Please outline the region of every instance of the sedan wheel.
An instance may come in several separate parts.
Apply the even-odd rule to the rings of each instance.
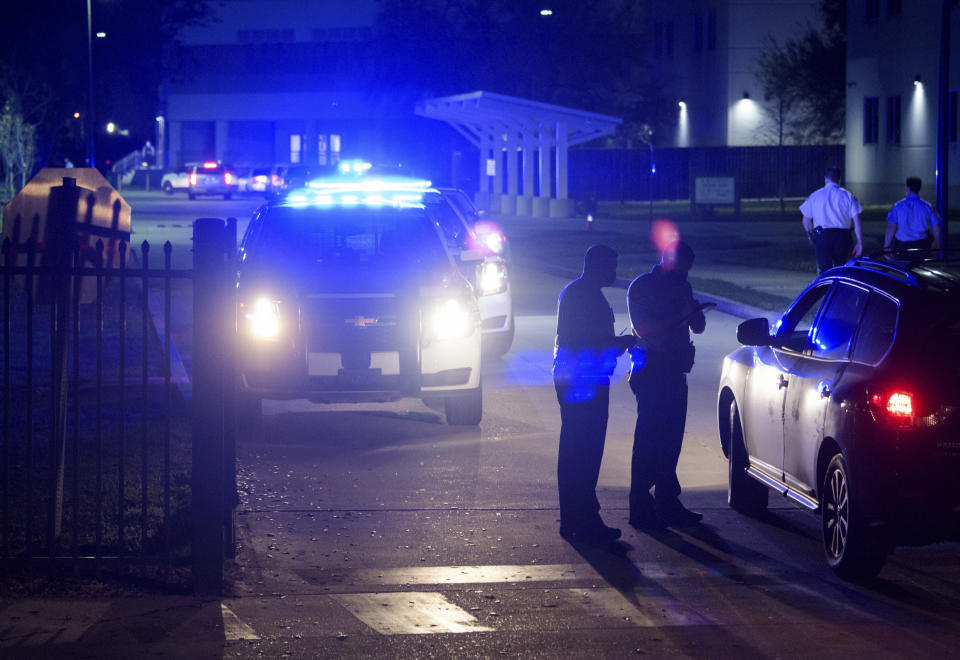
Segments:
[[[746,474],[748,460],[743,438],[742,427],[736,402],[730,402],[730,445],[728,449],[728,504],[736,511],[750,515],[757,515],[761,513],[767,508],[768,500],[768,489],[763,485]]]
[[[821,516],[824,551],[829,565],[841,577],[852,580],[872,578],[878,574],[886,560],[888,546],[883,538],[870,530],[857,519],[857,513],[852,495],[848,469],[843,455],[838,453],[831,459],[824,477],[821,498]]]
[[[163,192],[168,195],[172,195],[174,191],[173,190],[172,184],[168,181],[163,184],[162,187]]]

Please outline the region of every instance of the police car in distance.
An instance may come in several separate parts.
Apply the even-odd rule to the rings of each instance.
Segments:
[[[216,161],[206,161],[192,167],[188,175],[188,184],[187,191],[189,199],[193,200],[200,195],[221,195],[227,200],[231,199],[232,195],[238,191],[238,181],[233,169],[229,166]]]
[[[824,272],[807,287],[772,327],[764,317],[743,322],[736,333],[742,346],[724,358],[718,398],[719,436],[728,464],[728,502],[733,509],[752,514],[765,510],[771,490],[820,516],[825,559],[838,575],[852,579],[876,576],[893,547],[960,539],[960,320],[960,254],[944,260],[934,253],[909,251],[885,260],[862,258]]]
[[[261,206],[248,226],[238,254],[237,319],[240,414],[258,416],[262,399],[302,398],[320,402],[389,401],[409,396],[442,402],[449,425],[477,425],[482,417],[480,310],[472,287],[460,273],[435,222],[422,203],[422,183],[363,181],[291,192],[285,199]]]

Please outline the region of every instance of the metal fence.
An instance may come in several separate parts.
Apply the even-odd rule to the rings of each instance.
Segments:
[[[692,180],[697,176],[734,176],[741,198],[803,197],[822,185],[826,168],[832,166],[842,167],[844,162],[844,145],[806,145],[801,146],[678,148],[648,149],[571,149],[569,155],[569,195],[574,199],[633,200],[689,200]]]
[[[172,295],[178,281],[191,286],[192,271],[171,268],[171,243],[163,245],[162,267],[152,267],[150,245],[144,241],[136,251],[121,241],[73,249],[65,267],[54,267],[47,248],[31,237],[22,242],[16,235],[3,241],[0,268],[3,397],[0,448],[0,556],[4,570],[22,564],[31,572],[47,561],[52,569],[65,563],[80,568],[131,570],[168,579],[172,567],[190,566],[190,420],[172,377]]]

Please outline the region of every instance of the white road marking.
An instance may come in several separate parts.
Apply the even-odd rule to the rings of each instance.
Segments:
[[[351,582],[383,586],[398,585],[436,585],[459,584],[556,582],[582,580],[605,580],[589,563],[576,564],[553,564],[462,566],[424,566],[381,569],[361,569],[349,574]],[[675,568],[659,562],[633,562],[639,579],[661,580],[701,578],[714,576],[723,573],[715,568],[704,566],[690,566]],[[732,574],[747,576],[752,575],[758,576],[776,572],[776,566],[730,565],[729,569]]]
[[[0,647],[27,646],[39,646],[77,642],[86,631],[99,622],[110,607],[110,603],[102,602],[83,602],[79,605],[76,601],[34,600],[24,600],[13,604],[0,611]]]
[[[231,609],[227,604],[221,602],[221,612],[223,624],[224,636],[226,641],[247,640],[259,640],[260,638],[250,626],[242,621]]]
[[[376,631],[384,635],[447,633],[487,632],[494,629],[477,624],[477,618],[450,602],[439,592],[392,592],[381,593],[338,594],[332,597],[357,618]]]
[[[365,584],[384,585],[427,585],[491,583],[540,582],[565,581],[583,579],[601,579],[595,570],[588,564],[558,564],[556,565],[513,565],[409,567],[390,569],[362,569],[353,574],[356,580]]]

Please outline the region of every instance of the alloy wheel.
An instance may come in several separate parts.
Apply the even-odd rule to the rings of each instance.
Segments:
[[[847,545],[849,529],[849,509],[848,488],[845,474],[842,470],[833,469],[828,478],[828,486],[826,496],[824,522],[824,534],[828,550],[833,558],[841,558]]]

